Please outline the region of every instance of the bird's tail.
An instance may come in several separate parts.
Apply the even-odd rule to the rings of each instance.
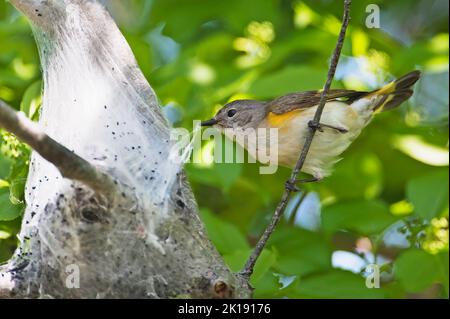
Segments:
[[[368,94],[371,95],[377,95],[382,97],[373,109],[375,113],[386,111],[394,108],[398,106],[409,98],[413,93],[412,86],[417,82],[421,75],[420,71],[415,70],[409,73],[386,85],[380,89],[374,91]]]

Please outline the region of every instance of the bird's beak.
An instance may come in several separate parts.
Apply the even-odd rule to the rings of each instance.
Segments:
[[[213,118],[211,119],[206,121],[202,121],[201,124],[201,126],[212,126],[218,123],[218,120],[217,120]]]

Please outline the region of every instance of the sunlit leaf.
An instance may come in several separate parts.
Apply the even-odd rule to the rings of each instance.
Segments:
[[[11,235],[11,233],[1,230],[0,231],[0,240],[9,238]]]
[[[419,161],[429,165],[436,166],[449,166],[449,149],[430,144],[422,140],[419,136],[414,136],[404,135],[402,136],[396,136],[394,139],[394,146],[406,154]]]

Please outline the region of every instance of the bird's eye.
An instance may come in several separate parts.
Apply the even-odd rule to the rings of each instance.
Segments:
[[[232,117],[236,114],[237,110],[235,109],[231,109],[227,112],[227,116],[231,118]]]

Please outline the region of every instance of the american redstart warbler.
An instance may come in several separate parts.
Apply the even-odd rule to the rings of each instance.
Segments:
[[[344,152],[370,121],[376,113],[393,109],[409,98],[413,93],[412,87],[420,76],[420,71],[413,71],[386,85],[380,89],[368,92],[340,89],[334,89],[329,91],[326,98],[326,102],[317,133],[314,138],[305,162],[301,171],[313,175],[312,182],[330,175],[332,166],[339,160],[339,156]],[[264,128],[278,128],[278,164],[288,167],[294,167],[298,159],[307,132],[316,111],[322,91],[303,91],[305,92],[292,93],[279,97],[271,101],[241,100],[232,101],[219,110],[212,119],[202,122],[202,126],[212,126],[227,135],[233,130],[257,129]],[[248,142],[240,145],[248,150],[251,156],[257,159],[257,154],[248,147]]]

